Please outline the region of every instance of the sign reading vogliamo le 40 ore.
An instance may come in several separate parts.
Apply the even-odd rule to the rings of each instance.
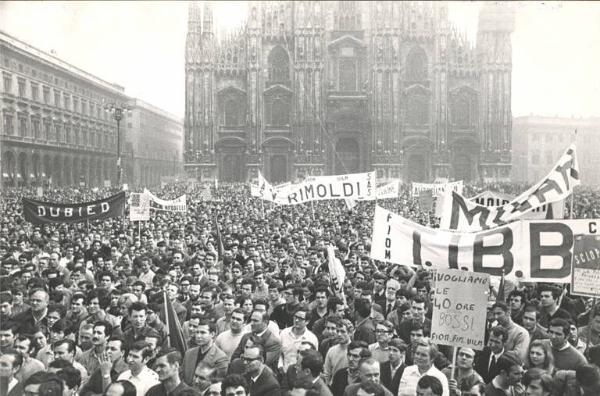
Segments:
[[[487,293],[489,289],[490,279],[488,274],[448,269],[437,269],[434,274],[434,305],[432,315],[431,340],[436,343],[458,347],[464,347],[481,350],[485,347],[484,343],[487,303]]]
[[[592,297],[600,297],[600,236],[594,235],[575,235],[572,262],[571,294]]]
[[[94,201],[79,203],[61,203],[45,202],[37,200],[25,198],[22,199],[23,207],[23,213],[25,220],[34,224],[59,223],[75,223],[108,218],[122,216],[126,202],[125,190],[114,195],[103,199]]]

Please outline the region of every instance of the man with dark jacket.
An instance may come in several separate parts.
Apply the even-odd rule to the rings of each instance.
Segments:
[[[245,348],[242,358],[246,367],[245,377],[250,385],[250,395],[273,396],[281,396],[280,385],[275,377],[266,367],[264,363],[265,355],[265,351],[261,345],[253,345],[255,346]]]

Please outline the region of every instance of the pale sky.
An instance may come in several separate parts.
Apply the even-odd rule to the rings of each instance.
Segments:
[[[184,52],[187,23],[187,2],[20,2],[0,1],[0,29],[40,49],[47,51],[54,50],[58,57],[105,80],[124,86],[127,94],[141,99],[181,117],[184,115]],[[515,116],[528,114],[570,116],[600,116],[600,2],[523,2],[517,6],[516,29],[512,36],[513,56],[512,110]],[[214,2],[214,19],[217,33],[240,25],[246,16],[247,2]],[[474,39],[476,35],[478,11],[482,2],[450,2],[450,17],[457,27]]]

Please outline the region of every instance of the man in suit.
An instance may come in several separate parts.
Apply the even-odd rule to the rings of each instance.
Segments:
[[[216,332],[216,325],[209,317],[199,319],[199,324],[192,337],[194,337],[198,346],[187,351],[184,356],[183,363],[183,381],[189,385],[193,385],[194,372],[199,363],[203,363],[208,366],[216,369],[217,376],[221,378],[225,376],[229,362],[227,355],[214,344],[214,339]]]
[[[357,396],[363,394],[359,392],[362,386],[368,383],[372,383],[380,385],[380,364],[378,360],[371,357],[369,357],[362,360],[359,365],[360,382],[348,385],[345,389],[343,395],[346,396]],[[385,396],[393,396],[393,393],[386,388],[382,387]]]
[[[297,380],[307,380],[311,382],[313,390],[317,390],[320,395],[325,396],[333,396],[330,389],[324,381],[320,377],[323,367],[323,359],[321,354],[317,351],[313,349],[308,349],[303,352],[300,364],[300,369],[297,374]]]
[[[395,338],[389,342],[388,347],[389,347],[388,352],[389,360],[381,365],[380,372],[380,383],[392,392],[396,392],[405,367],[406,367],[405,360],[407,346],[401,339]]]
[[[508,332],[503,326],[495,326],[490,331],[488,342],[488,344],[478,356],[475,366],[475,370],[483,379],[486,384],[488,383],[499,373],[497,365],[498,359],[505,353],[504,344],[508,337]]]
[[[245,349],[242,358],[246,367],[245,377],[250,385],[250,395],[271,396],[281,396],[280,385],[275,377],[266,367],[264,363],[265,356],[265,349],[260,345],[255,345]]]
[[[251,332],[244,335],[241,339],[238,346],[231,356],[231,361],[241,357],[244,351],[244,347],[248,339],[251,335],[255,335],[261,338],[264,342],[264,348],[266,352],[266,357],[265,364],[271,368],[275,372],[277,372],[277,366],[281,351],[281,342],[279,338],[268,330],[269,316],[267,312],[255,311],[251,315],[250,322]]]

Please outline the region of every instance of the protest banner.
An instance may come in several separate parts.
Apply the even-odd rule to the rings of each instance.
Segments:
[[[292,205],[301,204],[313,201],[340,199],[350,199],[359,201],[366,200],[373,200],[376,198],[375,177],[375,172],[328,176],[317,176],[309,178],[301,183],[286,185],[280,188],[273,187],[259,172],[259,178],[258,189],[251,188],[251,193],[255,196],[280,205]]]
[[[417,196],[422,191],[432,191],[435,196],[443,192],[448,191],[454,191],[462,194],[464,184],[462,180],[453,182],[440,184],[438,183],[421,183],[413,182],[411,192],[412,196]]]
[[[130,221],[149,221],[150,217],[150,198],[147,194],[141,193],[130,193]]]
[[[187,199],[185,194],[175,199],[171,200],[164,200],[159,198],[146,189],[144,189],[144,194],[147,194],[149,196],[150,204],[150,208],[156,210],[162,211],[185,212],[187,211]]]
[[[477,232],[458,232],[424,227],[378,206],[375,210],[371,251],[371,258],[393,263],[434,268],[448,268],[487,273],[493,276],[501,276],[503,269],[507,279],[532,281],[566,283],[570,282],[573,234],[597,234],[600,229],[600,219],[554,220],[523,220],[488,230]]]
[[[575,146],[571,145],[564,153],[547,176],[539,182],[510,202],[501,206],[488,207],[471,201],[455,191],[447,191],[443,199],[443,206],[440,204],[440,228],[451,230],[469,231],[473,232],[491,228],[524,218],[524,215],[545,205],[565,200],[572,192],[574,187],[580,184],[579,169],[576,153]]]
[[[377,187],[376,194],[377,199],[391,199],[398,198],[400,193],[400,185],[399,181],[394,181],[379,187]]]
[[[487,294],[489,290],[490,278],[488,274],[471,272],[449,269],[438,269],[433,273],[434,283],[434,299],[431,323],[431,331],[430,336],[432,341],[438,344],[482,350],[485,345],[485,331],[486,321],[481,319],[487,316]]]
[[[571,290],[571,294],[590,297],[600,297],[600,236],[594,235],[575,235],[574,242],[572,265]]]
[[[34,199],[22,198],[23,208],[23,215],[26,221],[35,224],[58,223],[76,223],[122,216],[126,202],[125,192],[123,191],[107,198],[94,201],[73,204],[44,202]]]
[[[37,187],[36,192],[36,197],[41,198],[43,197],[43,187]]]

